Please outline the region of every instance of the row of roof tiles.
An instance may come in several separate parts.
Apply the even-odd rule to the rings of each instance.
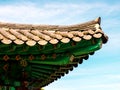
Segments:
[[[97,29],[99,30],[94,31],[90,29],[86,31],[80,32],[82,31],[72,31],[68,32],[64,31],[60,32],[62,31],[51,31],[43,30],[45,31],[35,30],[15,30],[11,29],[7,30],[6,28],[1,28],[0,31],[0,38],[1,42],[5,44],[9,44],[13,42],[16,44],[19,44],[20,45],[25,43],[30,46],[34,46],[37,43],[41,45],[46,45],[48,42],[52,44],[57,44],[58,42],[67,43],[71,40],[69,39],[71,39],[76,42],[82,41],[81,40],[81,39],[90,40],[92,37],[97,38],[103,37],[101,36],[105,34],[101,31],[103,30]]]
[[[78,30],[78,28],[83,29],[87,28],[88,26],[90,28],[91,27],[95,24],[97,23],[100,24],[101,20],[101,19],[99,16],[97,19],[87,22],[81,24],[69,25],[39,25],[35,24],[37,25],[31,24],[22,24],[12,23],[8,23],[0,22],[0,27],[8,28],[12,29],[10,28],[15,29],[19,29],[24,30],[29,29],[33,29],[36,30],[34,29],[43,30],[58,30],[63,31],[61,30],[65,31],[64,30],[70,31],[68,30],[73,30],[77,28]]]
[[[4,23],[0,23],[0,39],[3,44],[11,44],[13,41],[16,44],[20,45],[25,43],[29,46],[34,46],[36,44],[42,45],[46,45],[48,43],[52,44],[56,44],[60,42],[65,43],[69,43],[71,39],[76,42],[80,42],[83,38],[85,40],[90,40],[92,37],[97,38],[102,38],[100,37],[105,36],[103,32],[100,27],[100,18],[97,19],[86,23],[81,24],[66,26],[49,25],[47,26],[42,25],[36,26],[31,25],[17,24]],[[54,29],[51,29],[52,28]]]

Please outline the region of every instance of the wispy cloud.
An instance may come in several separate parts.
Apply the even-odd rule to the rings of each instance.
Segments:
[[[110,82],[105,83],[103,82],[98,82],[102,80],[96,79],[95,80],[89,79],[87,81],[87,79],[81,82],[80,82],[79,78],[78,80],[74,80],[67,82],[69,81],[62,82],[64,81],[60,82],[59,80],[59,83],[55,82],[54,84],[50,85],[48,86],[50,87],[45,87],[46,90],[48,89],[49,90],[49,89],[52,90],[81,90],[79,89],[84,90],[90,90],[88,89],[93,90],[119,90],[120,86],[120,83],[119,82],[115,83],[110,83],[112,82],[108,83]],[[100,78],[104,80],[106,78]],[[65,85],[64,86],[64,87],[61,86]],[[84,82],[86,83],[83,83]]]
[[[120,68],[120,67],[116,65],[119,64],[120,64],[120,62],[117,62],[105,64],[104,65],[102,64],[96,66],[98,67],[90,67],[93,65],[86,66],[86,63],[90,63],[88,61],[83,64],[82,64],[83,66],[80,65],[80,66],[73,71],[74,72],[71,72],[66,76],[55,82],[47,87],[44,88],[47,90],[47,89],[50,90],[48,89],[57,90],[61,89],[64,90],[90,90],[88,89],[95,90],[107,90],[105,89],[114,90],[119,90],[120,86],[120,82],[119,84],[120,78],[120,73],[118,71]],[[64,87],[60,87],[63,85],[64,85]],[[54,87],[53,89],[51,88]]]
[[[55,24],[68,24],[81,22],[98,17],[99,16],[106,16],[106,17],[110,15],[110,16],[114,14],[111,13],[116,13],[120,8],[120,6],[118,5],[109,6],[109,5],[101,3],[94,3],[90,4],[82,3],[78,4],[70,3],[67,4],[65,3],[49,4],[45,3],[45,4],[40,6],[34,3],[30,3],[24,2],[23,4],[19,3],[21,4],[5,5],[0,5],[0,19],[3,21],[15,22],[24,23],[41,23],[46,24],[44,23]]]
[[[56,11],[52,9],[45,8],[43,7],[44,8],[39,8],[35,6],[32,4],[30,5],[16,5],[18,6],[14,5],[16,6],[12,5],[0,6],[0,16],[1,20],[6,21],[18,22],[22,23],[41,22],[41,20],[43,21],[52,17],[58,14],[62,13],[62,10],[56,10]]]
[[[95,89],[100,90],[108,90],[106,89],[113,90],[119,90],[120,86],[120,83],[116,83],[112,84],[104,84],[92,85],[85,87],[82,88],[87,88],[83,90],[88,90],[90,88],[93,90],[97,90]]]
[[[95,89],[100,90],[107,90],[105,89],[114,90],[119,90],[120,86],[120,81],[119,83],[120,78],[119,76],[120,74],[116,75],[115,74],[113,75],[107,74],[103,75],[100,74],[96,75],[86,75],[83,77],[82,78],[80,74],[78,79],[78,76],[76,79],[75,76],[71,76],[75,78],[73,79],[74,78],[70,78],[66,80],[63,79],[62,81],[62,79],[58,81],[55,82],[47,87],[44,88],[47,90],[47,89],[50,90],[48,89],[57,90],[61,90],[59,89],[66,90],[81,90],[79,89],[83,90],[87,90],[91,89],[92,90],[97,90]],[[64,87],[61,86],[65,85],[64,86]],[[79,73],[81,73],[80,71]]]
[[[103,20],[102,25],[103,29],[108,33],[109,37],[109,41],[107,45],[94,57],[94,59],[98,59],[98,61],[93,61],[92,63],[93,67],[91,66],[89,66],[90,62],[90,61],[85,61],[82,67],[82,65],[69,74],[70,75],[65,76],[66,79],[62,79],[52,84],[44,90],[91,90],[108,90],[106,89],[113,90],[119,90],[120,88],[120,83],[117,82],[117,80],[120,80],[119,73],[117,73],[120,68],[119,66],[120,62],[118,61],[110,63],[109,62],[105,63],[105,59],[114,59],[119,60],[118,53],[120,53],[118,49],[120,46],[119,44],[120,42],[119,38],[120,36],[119,30],[120,26],[120,17],[118,17],[120,13],[120,5],[118,4],[110,4],[110,5],[106,3],[68,3],[53,3],[55,4],[49,3],[45,3],[42,5],[35,4],[34,2],[30,3],[26,2],[22,3],[22,1],[20,4],[0,5],[0,21],[14,22],[21,23],[25,23],[44,24],[70,24],[82,22],[90,20],[95,18],[99,16],[102,16]],[[94,67],[95,64],[96,65],[97,63],[97,67]],[[113,32],[113,29],[117,29],[115,30]],[[104,52],[106,56],[103,55]],[[64,87],[63,86],[62,88],[63,84],[65,84]],[[105,53],[110,52],[107,54]],[[115,57],[111,56],[114,55]],[[69,79],[69,80],[65,80],[67,79]],[[115,80],[114,81],[114,82],[111,81]],[[118,33],[115,32],[117,31]],[[113,73],[115,74],[110,74]],[[116,74],[118,75],[113,75]]]
[[[105,75],[105,77],[113,80],[118,80],[119,82],[120,78],[120,74],[107,74],[109,75]]]

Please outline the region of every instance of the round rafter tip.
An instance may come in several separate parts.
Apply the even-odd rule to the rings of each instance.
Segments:
[[[36,42],[32,40],[29,40],[25,43],[29,46],[33,46],[37,43]]]
[[[76,43],[77,42],[81,41],[81,38],[79,37],[73,37],[73,39]]]
[[[38,44],[43,46],[47,44],[48,42],[44,40],[40,40],[39,42],[38,40]]]
[[[57,44],[58,42],[58,40],[56,39],[51,39],[49,42],[52,44]]]
[[[85,35],[84,34],[83,39],[88,40],[89,40],[93,37],[90,35]]]
[[[80,59],[79,62],[79,64],[82,64],[83,63],[83,59]]]
[[[21,45],[25,42],[24,41],[17,39],[13,42],[16,44]]]
[[[60,41],[64,43],[69,43],[70,41],[70,39],[68,38],[64,38]]]
[[[84,60],[87,60],[89,57],[89,55],[86,55],[84,58]]]
[[[5,44],[11,44],[13,42],[11,40],[4,38],[1,42]]]
[[[94,34],[93,37],[96,38],[101,38],[102,36],[102,34],[100,33],[96,33],[98,34]]]
[[[108,38],[109,37],[104,34],[102,38],[102,40],[104,44],[107,43],[108,39]]]

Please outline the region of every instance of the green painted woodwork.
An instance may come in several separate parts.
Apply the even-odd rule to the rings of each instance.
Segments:
[[[95,39],[94,38],[88,41],[84,40],[83,40],[75,44],[78,44],[73,46],[72,45],[73,42],[76,43],[73,41],[71,41],[71,42],[66,44],[62,43],[58,43],[58,45],[54,45],[50,44],[45,45],[44,48],[40,48],[42,47],[44,47],[37,44],[35,46],[31,47],[26,45],[26,44],[20,45],[12,44],[14,45],[9,44],[11,45],[5,45],[1,43],[0,46],[2,45],[2,47],[0,47],[0,48],[2,51],[1,53],[0,51],[0,55],[6,55],[4,54],[9,55],[13,55],[13,56],[18,54],[22,55],[26,55],[33,54],[33,55],[40,54],[45,54],[60,53],[67,52],[71,52],[71,50],[79,47],[84,47],[90,45],[91,45],[91,41]],[[4,52],[3,50],[4,48]]]
[[[87,54],[88,54],[101,48],[101,46],[102,40],[100,39],[94,39],[95,44],[92,44],[92,47],[91,45],[87,45],[84,49],[84,47],[81,47],[73,51],[73,55],[76,56]]]
[[[48,65],[33,65],[35,64],[31,65],[32,68],[36,68],[44,70],[58,70],[59,67],[58,66],[54,66],[50,65],[52,66]]]
[[[0,87],[0,90],[17,90],[13,87],[9,87],[9,89],[6,88],[8,87]]]
[[[65,65],[69,63],[70,61],[70,56],[60,56],[55,59],[47,60],[38,61],[37,59],[37,61],[33,60],[34,61],[29,61],[31,65],[32,64],[42,64],[55,65]]]
[[[41,46],[37,44],[36,45],[31,47],[26,45],[26,44],[21,45],[17,45],[13,43],[7,45],[0,43],[0,84],[2,84],[4,86],[8,85],[13,86],[10,90],[15,90],[14,86],[15,87],[17,87],[22,86],[22,82],[25,81],[30,82],[29,87],[42,87],[52,82],[58,78],[59,78],[70,72],[67,70],[72,70],[74,65],[76,68],[78,61],[76,62],[72,60],[74,55],[74,58],[80,58],[84,57],[88,54],[97,50],[101,48],[102,40],[101,38],[99,39],[92,38],[91,40],[83,40],[83,39],[79,42],[75,42],[71,40],[69,43],[65,44],[60,42],[56,45],[53,45],[49,43],[47,45],[43,46]],[[0,89],[3,90],[7,90],[5,89]]]

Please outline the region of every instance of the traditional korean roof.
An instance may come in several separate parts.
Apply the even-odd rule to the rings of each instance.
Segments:
[[[1,40],[0,49],[0,61],[2,69],[0,69],[0,73],[2,78],[0,78],[3,82],[0,82],[5,85],[9,84],[15,87],[16,83],[20,83],[17,86],[21,85],[20,82],[21,80],[26,84],[27,82],[27,86],[37,88],[42,87],[47,85],[68,73],[68,72],[73,70],[74,67],[77,67],[78,64],[81,64],[84,59],[88,59],[89,55],[91,55],[97,50],[101,48],[102,44],[107,42],[108,38],[102,30],[100,26],[101,18],[100,20],[100,17],[96,19],[85,23],[73,25],[65,25],[67,26],[60,25],[42,25],[22,24],[6,23],[0,22],[0,42]],[[6,74],[6,76],[3,75]]]

